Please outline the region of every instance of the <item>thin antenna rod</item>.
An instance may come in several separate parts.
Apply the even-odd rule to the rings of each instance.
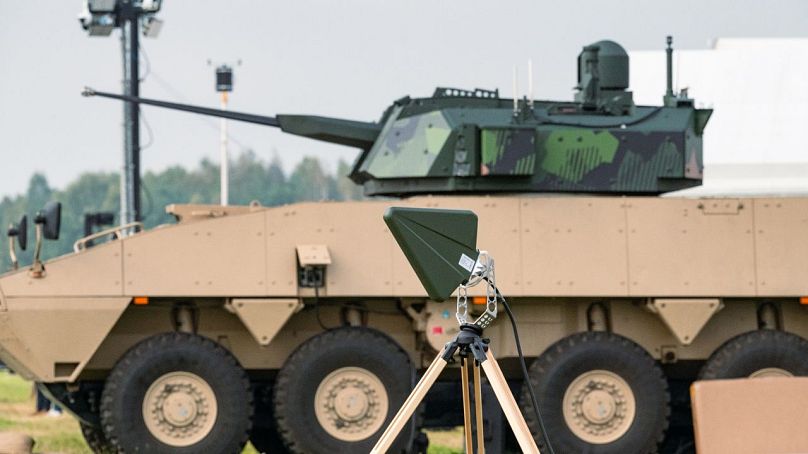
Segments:
[[[531,108],[533,105],[533,100],[534,96],[533,91],[533,74],[532,59],[528,59],[528,104]]]
[[[515,116],[518,111],[518,82],[517,67],[515,64],[513,67],[513,78],[512,82],[513,86],[513,112]]]
[[[672,68],[672,55],[673,51],[672,46],[672,36],[667,36],[666,39],[667,46],[666,51],[666,60],[667,78],[666,93],[666,97],[671,98],[673,97]]]

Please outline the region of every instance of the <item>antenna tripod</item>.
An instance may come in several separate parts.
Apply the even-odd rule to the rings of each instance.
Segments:
[[[496,318],[497,302],[493,261],[487,253],[481,252],[471,278],[467,284],[460,285],[457,298],[457,318],[460,325],[460,331],[454,339],[448,343],[436,357],[373,448],[370,454],[385,454],[390,447],[425,396],[449,362],[456,355],[460,356],[463,407],[464,411],[464,430],[467,452],[472,452],[472,432],[469,383],[469,369],[472,369],[474,383],[477,449],[478,453],[484,453],[482,414],[481,379],[480,368],[484,371],[499,403],[523,453],[530,454],[541,454],[524,419],[502,372],[489,347],[489,340],[481,337],[484,329]],[[486,311],[473,323],[467,323],[468,310],[466,289],[483,281],[487,282],[487,298]]]

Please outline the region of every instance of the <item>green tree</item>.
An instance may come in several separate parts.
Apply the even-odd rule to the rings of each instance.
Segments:
[[[63,203],[61,236],[58,241],[46,241],[43,245],[43,259],[70,252],[74,242],[84,235],[84,214],[92,212],[109,211],[117,218],[119,211],[119,175],[111,172],[92,172],[81,175],[62,190],[51,188],[45,176],[37,173],[32,176],[25,194],[0,199],[0,227],[5,228],[24,214],[29,215],[29,249],[20,255],[21,265],[31,264],[34,243],[33,216],[48,201],[55,200]],[[287,178],[276,153],[268,163],[259,158],[250,150],[235,157],[230,166],[230,204],[246,204],[255,199],[266,207],[303,201],[361,199],[361,189],[346,178],[351,166],[341,160],[335,176],[325,172],[317,158],[307,157],[298,163]],[[189,170],[179,166],[173,166],[158,172],[146,172],[142,179],[142,213],[146,228],[175,221],[165,210],[166,205],[177,203],[219,204],[219,165],[204,158],[196,168]],[[8,254],[3,252],[0,256],[0,273],[10,266]]]
[[[312,157],[305,157],[297,166],[290,176],[289,181],[290,188],[293,196],[296,201],[318,201],[332,199],[340,200],[333,178],[325,174],[318,160]]]
[[[267,201],[266,205],[271,206],[292,203],[294,198],[291,192],[287,178],[283,170],[279,157],[275,154],[269,164],[267,171],[267,182],[268,186]]]
[[[362,188],[351,180],[350,180],[349,176],[352,166],[343,160],[341,158],[338,163],[336,175],[336,184],[342,200],[359,200],[363,198]]]

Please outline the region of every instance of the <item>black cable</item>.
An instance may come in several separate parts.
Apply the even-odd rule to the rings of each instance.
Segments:
[[[143,58],[145,65],[145,70],[143,74],[139,76],[139,82],[144,82],[151,75],[155,76],[152,79],[160,85],[167,91],[173,93],[175,97],[186,103],[188,102],[187,98],[180,92],[163,79],[157,74],[152,74],[152,68],[149,56],[144,47],[139,43],[138,45],[139,53]],[[231,142],[237,145],[242,151],[247,150],[254,150],[254,147],[247,146],[233,136],[231,131],[228,135],[228,142]],[[211,119],[204,117],[200,118],[213,128],[220,128]]]
[[[382,315],[402,315],[402,313],[407,314],[400,310],[383,310],[373,309],[348,303],[337,303],[335,304],[342,308],[347,308],[354,309],[360,312],[367,313],[377,314]]]
[[[315,297],[315,304],[316,318],[320,326],[324,331],[328,331],[329,329],[322,321],[320,311],[320,303],[321,305],[319,294],[319,287],[314,285]]]
[[[142,82],[150,75],[151,71],[151,65],[150,60],[146,52],[144,47],[138,42],[138,49],[140,53],[144,58],[144,62],[146,63],[146,69],[143,75],[139,77],[139,81]]]
[[[153,145],[154,141],[154,135],[149,123],[142,110],[139,110],[139,116],[144,126],[147,131],[149,140],[146,144],[141,146],[140,149],[141,151],[146,149]]]
[[[148,134],[148,142],[144,145],[140,147],[141,152],[154,144],[154,137],[153,132],[142,110],[139,110],[139,116]],[[144,221],[152,214],[154,207],[153,198],[147,186],[141,177],[141,187],[146,196],[148,203],[148,208],[142,216],[142,221]]]
[[[150,70],[149,74],[151,80],[160,85],[162,89],[170,93],[180,101],[187,104],[191,101],[178,89],[177,89],[157,73]],[[246,145],[236,137],[232,131],[228,131],[228,141],[238,146],[242,151],[247,150],[254,150],[257,148]],[[211,118],[206,116],[198,116],[197,118],[212,129],[219,130],[219,124]]]
[[[496,296],[503,305],[511,323],[520,363],[524,378],[524,383],[528,390],[533,408],[542,433],[542,436],[546,444],[549,454],[555,454],[550,442],[549,435],[545,427],[543,419],[541,415],[537,400],[530,380],[520,341],[515,318],[506,300],[499,290],[495,287]]]

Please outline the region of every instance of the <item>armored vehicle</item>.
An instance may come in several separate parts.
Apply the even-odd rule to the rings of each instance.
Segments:
[[[656,451],[668,428],[671,410],[688,404],[676,387],[693,379],[807,374],[808,268],[803,259],[808,252],[808,198],[658,198],[661,193],[700,184],[702,176],[702,135],[711,112],[670,87],[671,51],[668,46],[668,87],[661,106],[636,106],[628,89],[628,56],[616,42],[602,41],[586,47],[578,58],[578,90],[573,102],[502,99],[496,91],[438,88],[432,97],[397,99],[375,123],[302,115],[260,116],[94,92],[86,93],[279,127],[287,132],[362,149],[350,177],[378,200],[302,203],[276,207],[193,205],[169,205],[177,223],[126,235],[134,226],[122,226],[76,241],[74,253],[0,276],[0,359],[22,375],[38,382],[80,420],[87,439],[98,451],[151,452],[234,452],[250,439],[260,450],[272,452],[368,452],[434,353],[457,332],[453,306],[429,300],[381,218],[389,206],[468,208],[479,216],[478,244],[497,259],[498,286],[509,298],[518,323],[531,378],[555,452],[635,453]],[[420,427],[458,424],[458,409],[446,406],[438,390],[397,441],[394,452],[415,452],[423,446]],[[495,353],[515,390],[523,386],[511,328],[501,320],[488,329]],[[502,421],[487,419],[489,452],[502,452]],[[37,232],[54,232],[53,206],[36,219]],[[541,443],[539,423],[525,410],[530,427]],[[460,386],[454,372],[440,382],[447,388]]]

